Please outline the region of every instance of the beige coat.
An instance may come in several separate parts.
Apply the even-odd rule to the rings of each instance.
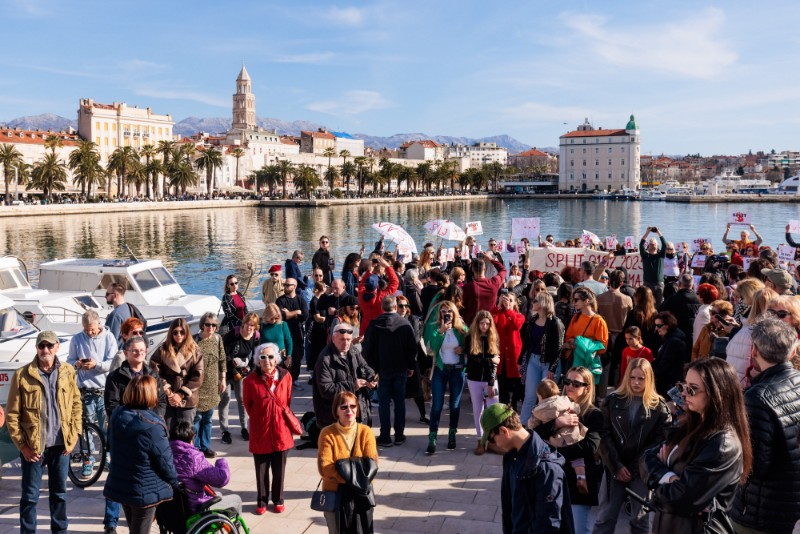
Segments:
[[[529,428],[534,428],[540,424],[547,423],[567,413],[580,414],[580,406],[576,403],[572,402],[567,396],[554,396],[541,400],[534,409],[531,417],[528,422]],[[559,448],[575,444],[585,438],[588,429],[580,422],[577,426],[567,427],[558,430],[552,437],[548,439],[548,443],[553,446]]]

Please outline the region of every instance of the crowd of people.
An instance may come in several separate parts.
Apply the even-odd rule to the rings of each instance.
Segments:
[[[412,399],[428,432],[426,454],[441,455],[440,428],[447,418],[446,449],[457,449],[462,396],[466,390],[472,407],[476,454],[504,454],[501,493],[504,532],[614,533],[619,517],[629,520],[631,532],[791,532],[800,515],[800,385],[798,273],[783,270],[775,251],[743,231],[737,241],[723,237],[727,253],[715,255],[709,242],[697,252],[709,259],[699,271],[685,243],[679,249],[651,226],[640,239],[641,286],[630,287],[627,270],[589,261],[547,273],[533,269],[531,244],[524,239],[518,263],[506,265],[502,246],[493,238],[481,252],[472,236],[456,248],[455,259],[447,262],[429,242],[418,256],[400,257],[379,240],[371,253],[348,253],[338,273],[329,237],[322,236],[310,262],[310,276],[303,275],[305,252],[296,250],[284,265],[272,265],[260,290],[265,309],[257,314],[234,273],[225,279],[221,322],[212,310],[202,316],[196,336],[183,318],[172,322],[163,345],[147,360],[145,325],[136,308],[124,302],[124,287],[110,285],[105,298],[115,309],[104,325],[95,311],[87,311],[65,362],[57,359],[58,339],[51,331],[39,334],[36,359],[16,373],[9,394],[7,426],[23,461],[21,532],[35,532],[35,510],[44,466],[50,475],[51,530],[66,533],[66,455],[75,445],[83,411],[107,431],[111,457],[104,527],[113,533],[122,510],[132,532],[148,532],[158,504],[188,489],[194,505],[204,501],[203,485],[224,486],[231,478],[227,464],[211,447],[213,412],[218,409],[221,442],[233,443],[228,411],[232,394],[236,397],[241,436],[253,456],[257,485],[256,514],[283,512],[287,457],[301,431],[307,447],[317,447],[322,491],[336,493],[336,507],[324,513],[330,532],[371,532],[374,500],[370,484],[382,449],[406,445],[407,399]],[[310,388],[313,406],[301,430],[292,409],[293,393]],[[366,488],[351,473],[354,458],[372,462]],[[581,246],[547,236],[538,243],[543,247]],[[240,498],[225,494],[226,506],[242,511]],[[299,380],[304,360],[310,376],[307,385]]]

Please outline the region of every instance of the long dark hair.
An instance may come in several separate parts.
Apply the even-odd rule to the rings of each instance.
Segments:
[[[742,391],[734,368],[724,360],[717,358],[708,358],[692,362],[686,370],[693,369],[700,375],[708,402],[703,415],[687,410],[685,419],[677,431],[667,442],[672,445],[679,445],[681,456],[691,460],[696,454],[702,442],[718,432],[730,429],[735,432],[740,442],[743,460],[743,470],[739,483],[744,483],[748,478],[752,464],[752,452],[749,428]]]
[[[345,273],[352,273],[356,268],[359,264],[361,260],[361,255],[357,253],[349,253],[345,258],[342,270],[342,279]]]

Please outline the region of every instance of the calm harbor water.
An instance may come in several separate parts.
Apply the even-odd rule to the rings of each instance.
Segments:
[[[250,284],[250,293],[256,295],[270,263],[283,263],[295,248],[306,252],[304,271],[310,270],[310,261],[320,235],[330,235],[338,271],[346,253],[358,250],[363,242],[368,252],[379,236],[369,225],[379,221],[387,221],[402,225],[415,238],[418,248],[432,238],[424,233],[423,223],[436,218],[450,219],[461,225],[468,221],[482,221],[485,234],[477,239],[485,245],[489,237],[508,239],[513,217],[540,217],[543,234],[551,233],[561,240],[579,235],[582,229],[591,230],[601,237],[614,233],[621,239],[628,235],[641,236],[645,227],[658,225],[668,240],[688,240],[698,237],[711,237],[718,249],[729,215],[736,210],[749,213],[766,243],[774,246],[783,242],[784,228],[789,219],[800,219],[800,207],[796,204],[686,204],[659,202],[622,202],[591,200],[455,200],[427,203],[367,205],[321,208],[228,208],[220,209],[40,217],[0,220],[0,245],[4,254],[18,256],[26,262],[33,283],[38,276],[38,263],[58,258],[83,257],[114,258],[127,257],[123,244],[127,244],[139,258],[159,258],[170,269],[187,292],[220,295],[226,274],[235,271],[243,277],[248,263],[252,264],[259,279]],[[735,226],[731,236],[739,236]]]

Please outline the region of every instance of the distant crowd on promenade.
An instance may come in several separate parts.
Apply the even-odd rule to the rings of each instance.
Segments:
[[[492,238],[481,252],[472,236],[456,247],[454,259],[445,261],[432,243],[403,259],[380,238],[371,252],[352,251],[338,264],[328,236],[322,236],[309,262],[299,249],[282,264],[274,264],[260,287],[264,310],[257,314],[234,273],[225,279],[221,322],[212,310],[200,320],[200,332],[193,337],[182,318],[173,322],[163,346],[146,362],[145,328],[117,285],[106,292],[117,317],[104,325],[88,314],[65,363],[56,359],[57,337],[42,332],[34,361],[17,372],[12,383],[7,413],[10,434],[23,459],[21,531],[34,532],[42,469],[48,467],[52,531],[67,531],[64,454],[75,445],[82,410],[106,427],[111,445],[111,468],[106,484],[105,531],[114,533],[121,509],[134,532],[147,532],[159,504],[172,498],[182,482],[201,505],[204,485],[224,486],[231,476],[226,463],[211,447],[215,411],[222,443],[231,443],[235,433],[228,414],[232,397],[237,398],[238,438],[248,442],[257,479],[256,514],[285,511],[283,484],[292,447],[317,447],[322,491],[332,494],[337,506],[323,511],[330,532],[372,532],[373,478],[385,448],[406,446],[409,421],[427,426],[426,453],[433,458],[457,448],[465,433],[475,454],[503,454],[503,476],[497,488],[505,532],[613,533],[620,516],[630,523],[631,532],[791,532],[800,518],[800,387],[798,271],[783,270],[775,248],[765,245],[753,226],[732,240],[726,227],[723,254],[705,241],[693,255],[687,243],[680,248],[653,225],[638,242],[643,284],[632,288],[624,270],[591,261],[546,273],[532,269],[533,245],[524,238],[521,247]],[[314,409],[298,419],[291,413],[292,395],[310,386]],[[538,246],[582,246],[582,241],[543,236]],[[465,392],[474,412],[470,424],[461,424],[460,411]],[[350,458],[360,458],[361,477],[342,476]],[[228,507],[239,513],[242,501],[226,493]],[[303,361],[311,376],[307,384],[299,381]],[[502,256],[519,251],[519,261],[509,265]],[[418,413],[408,417],[407,399]],[[796,246],[787,226],[786,243]],[[647,504],[625,494],[629,488]]]

